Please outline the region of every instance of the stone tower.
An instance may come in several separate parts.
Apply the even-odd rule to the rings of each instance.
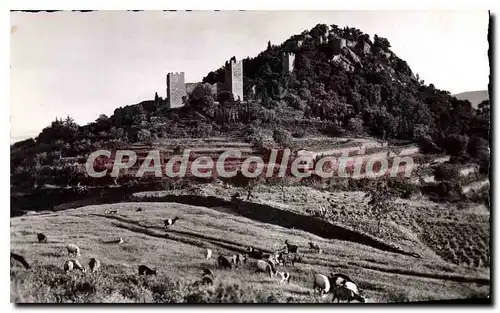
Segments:
[[[294,68],[295,53],[283,53],[282,58],[283,73],[289,73],[293,72]]]
[[[336,38],[333,40],[333,44],[334,52],[335,54],[339,54],[342,48],[346,47],[347,44],[346,39],[342,38]]]
[[[181,107],[184,105],[183,101],[183,97],[187,96],[185,84],[185,75],[183,71],[179,73],[167,73],[167,93],[166,97],[167,99],[167,103],[170,108],[176,108]]]
[[[243,101],[243,64],[241,60],[237,62],[235,57],[233,57],[225,63],[225,89],[230,92],[232,92],[235,100],[239,100]]]

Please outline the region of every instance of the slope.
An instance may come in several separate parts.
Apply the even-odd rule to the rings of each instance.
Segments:
[[[111,302],[184,302],[188,301],[233,302],[325,302],[327,300],[312,294],[312,273],[341,272],[351,276],[357,281],[369,302],[465,298],[489,294],[489,270],[458,269],[442,263],[409,257],[383,251],[357,244],[338,240],[327,240],[305,232],[254,221],[246,218],[202,207],[167,203],[120,203],[111,205],[92,206],[43,215],[25,216],[11,219],[11,250],[23,254],[34,267],[28,271],[16,266],[11,269],[11,300],[18,302]],[[302,246],[303,261],[285,269],[293,275],[290,285],[281,285],[278,279],[255,273],[254,260],[232,271],[223,271],[215,268],[215,258],[220,254],[227,255],[243,251],[250,245],[270,251],[282,248],[285,238]],[[81,262],[85,265],[92,256],[102,260],[102,271],[96,274],[62,273],[62,266],[67,256],[64,246],[69,243],[77,244],[82,251]],[[188,287],[200,276],[202,267],[212,268],[217,278],[214,286],[198,289]],[[155,278],[139,278],[136,274],[138,264],[146,264],[158,268],[160,274]],[[179,215],[180,219],[165,235],[161,220]],[[306,248],[308,240],[318,242],[324,252],[318,255]],[[37,232],[44,232],[50,240],[47,244],[36,243]],[[208,247],[215,252],[212,260],[204,260],[204,251]],[[121,236],[125,241],[121,245],[109,243]],[[111,209],[120,209],[119,215],[104,214]],[[143,211],[135,212],[139,206]]]

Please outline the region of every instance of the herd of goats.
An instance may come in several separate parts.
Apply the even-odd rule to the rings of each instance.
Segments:
[[[299,246],[292,244],[285,240],[285,244],[284,248],[272,253],[267,253],[256,248],[252,247],[248,247],[246,253],[227,256],[228,255],[219,255],[217,262],[218,268],[222,270],[231,270],[240,266],[247,262],[249,258],[255,259],[255,272],[263,272],[268,274],[270,278],[276,277],[280,277],[280,283],[289,283],[292,277],[289,272],[277,270],[279,266],[290,265],[294,266],[295,263],[302,261],[302,256],[299,252]],[[358,287],[354,281],[346,275],[338,273],[336,274],[331,273],[327,276],[316,272],[314,276],[313,289],[314,293],[318,292],[323,297],[329,293],[333,294],[332,301],[345,301],[349,302],[354,301],[365,302],[365,298],[360,295]],[[86,268],[78,261],[77,257],[81,255],[79,247],[73,244],[68,244],[66,248],[69,256],[75,257],[64,262],[63,268],[66,273],[76,270],[87,272]],[[200,282],[196,280],[195,285],[213,285],[215,277],[212,270],[204,267]],[[158,270],[150,268],[146,265],[138,265],[138,275],[156,275]],[[88,263],[88,267],[92,273],[97,272],[101,265],[101,261],[96,258],[91,258]],[[15,253],[11,252],[11,259],[17,261],[29,270],[30,266],[23,256]],[[173,226],[179,218],[175,217],[176,218],[164,220],[164,228],[167,230],[169,226]],[[322,251],[317,243],[309,242],[309,248],[317,253],[321,253]],[[40,232],[37,237],[39,243],[47,243],[47,236]],[[205,252],[205,258],[208,260],[212,258],[212,250],[207,248]],[[108,214],[117,214],[118,210],[108,211]],[[115,243],[120,244],[124,242],[120,237]],[[141,207],[136,211],[142,211]]]

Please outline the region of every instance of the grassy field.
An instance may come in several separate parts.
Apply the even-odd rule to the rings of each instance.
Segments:
[[[325,302],[331,299],[312,294],[313,273],[343,272],[355,279],[368,302],[390,302],[483,297],[489,294],[489,268],[461,266],[449,263],[436,256],[417,258],[383,251],[357,243],[337,240],[327,240],[303,231],[255,221],[235,214],[228,208],[209,208],[172,203],[138,202],[84,207],[60,212],[11,218],[11,250],[25,256],[33,268],[26,270],[18,265],[11,266],[11,302],[18,302]],[[281,284],[278,279],[255,273],[255,260],[251,259],[247,264],[231,271],[218,270],[215,265],[218,254],[227,255],[243,251],[249,245],[268,250],[282,249],[286,239],[300,245],[304,258],[302,262],[284,268],[292,274],[291,284]],[[68,258],[65,246],[70,243],[78,245],[82,253],[79,259],[85,266],[91,257],[96,257],[102,261],[101,271],[95,274],[75,272],[66,275],[62,270],[64,261]],[[192,284],[200,278],[203,267],[211,268],[217,276],[213,287],[196,287]],[[139,277],[136,267],[141,264],[156,267],[159,272],[157,277]],[[180,220],[166,232],[162,228],[162,219],[179,216]],[[324,253],[318,254],[308,249],[307,241],[316,241],[322,248]],[[46,244],[38,243],[35,236],[39,232],[45,233],[49,240]],[[205,260],[204,251],[208,247],[215,252],[211,260]],[[106,215],[109,209],[120,209],[119,215]],[[125,239],[123,244],[108,243],[119,237]],[[140,206],[143,212],[135,212]]]

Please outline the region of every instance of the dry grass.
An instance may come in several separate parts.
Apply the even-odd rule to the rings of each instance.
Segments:
[[[434,260],[418,259],[382,251],[355,243],[336,240],[326,240],[309,233],[255,221],[218,210],[172,203],[121,203],[112,205],[92,206],[45,215],[24,216],[11,219],[11,250],[24,255],[33,266],[29,271],[15,265],[11,269],[11,301],[16,302],[321,302],[329,300],[312,294],[312,273],[342,272],[356,279],[369,302],[388,302],[391,294],[401,293],[411,300],[466,298],[479,292],[489,294],[489,285],[483,281],[461,282],[456,277],[480,277],[487,281],[490,270],[465,268]],[[233,254],[251,245],[268,250],[282,249],[285,238],[302,246],[304,261],[285,268],[293,276],[290,284],[281,285],[277,279],[254,273],[254,259],[240,268],[230,271],[216,270],[215,260],[219,254]],[[64,260],[68,258],[64,246],[69,243],[77,244],[83,253],[79,260],[86,265],[91,257],[98,257],[103,265],[101,273],[93,274],[74,272],[66,275],[61,271]],[[192,283],[199,279],[203,266],[213,269],[217,278],[213,287],[192,287]],[[158,277],[138,277],[137,269],[138,264],[146,264],[159,270]],[[182,218],[166,234],[162,228],[162,220],[175,216]],[[317,254],[306,248],[309,240],[317,241],[323,249],[323,254]],[[36,243],[37,232],[44,232],[50,240],[45,244]],[[204,260],[204,250],[207,246],[214,251],[213,260]],[[108,216],[104,213],[110,209],[120,209],[119,216]],[[125,239],[123,244],[105,243],[119,237]],[[134,212],[139,207],[143,207],[143,212]]]

